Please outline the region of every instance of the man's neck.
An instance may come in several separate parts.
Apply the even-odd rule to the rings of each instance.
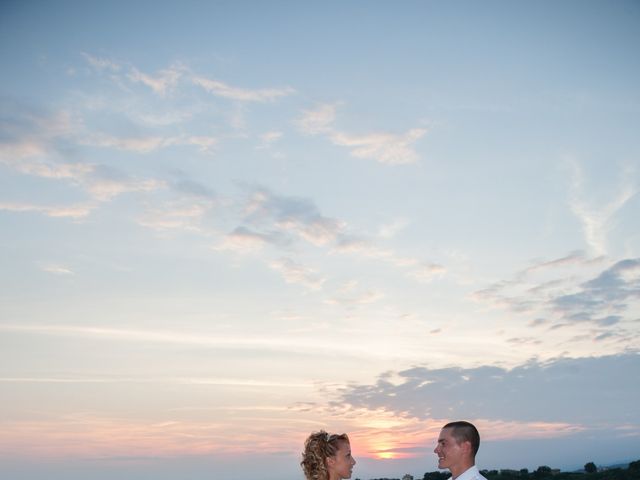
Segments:
[[[458,466],[456,466],[452,468],[450,468],[450,471],[452,475],[452,479],[454,480],[456,479],[470,468],[474,466],[475,464],[474,462],[470,462],[468,463],[464,463]]]

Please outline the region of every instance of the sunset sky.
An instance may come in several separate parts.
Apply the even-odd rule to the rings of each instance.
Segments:
[[[302,480],[299,462],[305,437],[318,429],[349,434],[357,462],[353,478],[396,477],[436,470],[435,441],[443,423],[464,418],[477,424],[482,435],[479,468],[581,468],[587,462],[605,465],[640,459],[640,32],[639,1],[186,1],[6,1],[0,3],[0,478],[34,480]]]

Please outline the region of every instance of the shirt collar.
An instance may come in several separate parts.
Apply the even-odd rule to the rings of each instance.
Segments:
[[[457,477],[456,480],[470,480],[479,475],[480,475],[479,468],[478,470],[477,466],[474,465],[468,469]]]

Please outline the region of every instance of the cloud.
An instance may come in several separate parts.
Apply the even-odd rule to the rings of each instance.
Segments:
[[[333,126],[336,115],[336,105],[325,104],[319,106],[315,109],[303,111],[302,115],[296,122],[297,126],[304,134],[315,135],[323,134],[335,145],[349,147],[352,156],[359,158],[372,159],[386,165],[400,165],[414,163],[420,158],[411,145],[426,134],[427,130],[422,128],[411,129],[403,134],[396,134],[383,132],[360,135],[356,135],[338,131]]]
[[[270,265],[273,270],[280,272],[287,283],[298,284],[302,285],[311,290],[319,290],[326,279],[319,275],[316,271],[298,263],[288,258],[280,258],[280,259],[273,261]]]
[[[64,110],[53,113],[37,109],[23,104],[3,100],[0,106],[3,110],[0,120],[2,126],[3,134],[0,139],[0,162],[18,171],[27,167],[22,167],[21,162],[26,159],[38,159],[40,165],[45,169],[45,158],[53,152],[58,152],[60,142],[70,140],[77,131],[82,128],[81,122],[69,112]]]
[[[398,219],[388,224],[382,225],[379,229],[378,236],[385,239],[389,238],[393,238],[397,233],[406,228],[409,223],[408,219]]]
[[[579,285],[575,292],[570,294],[557,296],[551,300],[551,304],[556,312],[561,313],[563,318],[571,320],[594,320],[594,316],[611,311],[621,313],[627,310],[627,304],[629,300],[640,300],[640,259],[625,259],[616,263],[611,267],[602,272],[597,277]]]
[[[159,149],[174,146],[197,146],[201,152],[209,152],[218,142],[217,138],[204,136],[161,136],[157,135],[133,137],[120,137],[98,133],[85,136],[78,140],[78,144],[82,145],[105,148],[114,148],[120,150],[144,154],[152,152]]]
[[[126,69],[125,78],[134,83],[141,83],[152,89],[153,92],[161,96],[165,96],[169,91],[176,87],[185,70],[183,66],[173,66],[169,68],[160,70],[155,76],[143,72],[133,66],[128,65],[124,66],[121,64],[110,59],[98,57],[84,52],[82,55],[93,69],[101,73],[106,72],[110,73],[115,80],[122,81],[123,77],[115,75]]]
[[[160,70],[155,76],[143,72],[134,66],[128,65],[122,65],[109,59],[101,58],[84,53],[87,63],[99,73],[108,72],[113,80],[123,85],[127,81],[135,84],[140,83],[150,88],[155,93],[161,96],[165,96],[177,87],[181,79],[186,77],[189,82],[216,96],[241,102],[256,102],[260,103],[271,102],[277,99],[295,94],[295,90],[291,87],[250,89],[233,86],[216,79],[211,79],[193,72],[187,67],[183,65],[174,65],[168,68]]]
[[[197,198],[201,198],[210,200],[214,200],[218,197],[212,189],[200,182],[185,178],[180,178],[171,185],[177,191]]]
[[[83,55],[91,67],[99,73],[107,73],[111,79],[123,88],[128,84],[142,84],[148,87],[156,94],[164,97],[177,88],[183,79],[191,86],[195,85],[216,96],[243,103],[252,102],[262,103],[275,101],[280,98],[292,95],[297,92],[292,87],[249,89],[233,86],[216,79],[211,78],[195,73],[185,65],[179,64],[160,70],[154,75],[144,72],[132,65],[124,65],[114,61],[84,53]]]
[[[414,269],[408,273],[409,276],[417,280],[422,282],[429,281],[446,273],[446,269],[441,265],[433,263],[422,263],[418,268]]]
[[[200,223],[202,218],[211,208],[210,204],[179,202],[177,203],[167,203],[160,208],[156,207],[148,209],[143,216],[138,219],[138,224],[145,227],[160,231],[173,230],[181,230],[204,233]]]
[[[262,249],[265,245],[270,244],[277,243],[277,236],[255,232],[243,226],[239,226],[231,232],[227,234],[221,243],[213,247],[214,250],[228,250],[240,253],[251,253]]]
[[[586,259],[584,252],[578,251],[574,251],[563,257],[549,261],[543,261],[535,264],[529,267],[525,271],[525,273],[529,273],[541,270],[552,268],[561,267],[569,265],[583,264]]]
[[[144,214],[138,218],[138,224],[159,231],[180,230],[199,233],[205,236],[212,232],[204,224],[205,217],[219,205],[219,199],[214,190],[202,183],[188,178],[181,172],[177,172],[175,180],[168,182],[162,182],[159,186],[170,187],[170,192],[173,196],[173,200],[158,202],[159,201],[148,202]]]
[[[161,376],[157,377],[115,376],[111,375],[81,376],[50,376],[28,377],[0,377],[0,383],[66,383],[89,384],[121,383],[140,384],[166,384],[171,383],[179,385],[204,385],[227,386],[241,386],[258,387],[311,388],[315,385],[311,382],[306,383],[300,382],[282,382],[241,378],[201,377],[173,377]],[[211,410],[271,410],[286,411],[287,407],[210,407]]]
[[[23,159],[20,161],[8,161],[4,163],[15,171],[23,174],[36,176],[44,178],[55,179],[78,179],[90,174],[94,171],[95,166],[84,163],[62,163],[54,162],[43,159],[39,159],[31,160]]]
[[[58,163],[36,160],[24,160],[10,165],[20,173],[58,180],[68,180],[84,189],[94,198],[101,201],[109,200],[118,195],[128,192],[148,192],[165,187],[165,182],[154,179],[137,179],[129,176],[120,170],[103,165],[96,165],[80,163]],[[39,210],[51,216],[73,216],[73,214],[63,215],[65,211],[83,213],[78,216],[85,216],[94,206],[68,207],[39,207],[24,205],[21,209],[19,205],[6,203],[4,209],[18,211]],[[61,212],[56,215],[55,212]]]
[[[395,373],[395,381],[391,382],[388,373],[380,376],[375,384],[353,385],[344,387],[336,403],[371,410],[383,409],[402,417],[429,418],[481,418],[490,420],[534,422],[563,422],[573,424],[640,424],[640,414],[637,408],[638,387],[628,379],[640,377],[640,353],[629,353],[595,358],[562,358],[543,363],[533,360],[511,369],[488,366],[464,369],[456,367],[437,369],[419,366]],[[616,400],[615,405],[611,405],[612,394]]]
[[[585,237],[585,241],[596,255],[607,254],[607,237],[611,227],[611,223],[617,212],[623,208],[638,192],[637,187],[630,185],[628,171],[617,190],[615,195],[607,202],[598,201],[597,206],[589,205],[585,198],[593,199],[593,194],[583,192],[584,179],[582,169],[576,161],[569,161],[573,176],[570,188],[570,196],[569,203],[571,210],[578,218],[582,224]]]
[[[272,147],[275,142],[279,141],[283,137],[283,133],[279,131],[269,131],[259,136],[261,143],[255,149],[268,149]]]
[[[269,144],[274,142],[282,138],[283,134],[282,132],[276,131],[271,131],[263,134],[259,137],[263,140],[262,141]]]
[[[323,133],[330,133],[333,129],[333,124],[335,120],[336,112],[336,105],[325,104],[317,107],[316,109],[303,111],[302,116],[298,119],[296,123],[299,129],[304,133],[311,135],[317,135]]]
[[[315,336],[308,336],[303,334],[283,336],[280,332],[275,332],[271,335],[266,335],[262,332],[257,332],[253,335],[242,334],[234,335],[227,332],[220,334],[198,331],[120,328],[115,328],[108,326],[98,326],[47,324],[5,324],[0,324],[0,332],[60,337],[85,338],[117,343],[128,342],[139,344],[178,345],[197,348],[206,347],[239,351],[264,351],[297,354],[342,355],[358,358],[380,358],[380,354],[364,346],[341,344],[331,341],[323,341]]]
[[[104,165],[96,165],[91,174],[77,179],[77,182],[95,198],[101,201],[106,201],[124,193],[137,192],[149,192],[166,187],[166,182],[155,179],[139,179],[128,175],[120,170]]]
[[[258,187],[253,189],[246,204],[244,221],[255,228],[266,227],[271,232],[268,236],[273,238],[290,235],[302,239],[316,246],[325,245],[333,241],[342,234],[345,227],[344,223],[322,215],[314,204],[309,200],[298,197],[289,197],[277,195],[265,188]]]
[[[277,89],[257,89],[253,90],[234,87],[217,80],[213,80],[200,76],[192,76],[193,83],[201,87],[208,92],[220,97],[243,102],[265,102],[272,101],[278,98],[294,94],[295,90],[289,87]]]
[[[581,254],[573,253],[560,259],[539,263],[515,275],[513,279],[500,281],[474,293],[472,298],[489,305],[532,317],[531,327],[543,325],[556,329],[586,322],[598,329],[592,331],[592,337],[602,340],[614,335],[603,336],[602,329],[610,329],[609,333],[617,333],[628,340],[632,339],[621,325],[626,320],[633,320],[632,314],[640,304],[640,259],[623,259],[602,270],[603,258],[589,259]]]
[[[419,159],[418,154],[410,147],[414,142],[423,136],[428,131],[425,129],[415,128],[402,135],[387,133],[379,133],[364,135],[354,135],[337,132],[332,133],[330,136],[331,141],[337,145],[349,147],[351,150],[351,155],[358,158],[374,159],[383,164],[394,165],[398,165],[414,163]]]
[[[121,71],[121,65],[109,59],[101,58],[92,55],[84,52],[83,51],[82,55],[90,65],[97,70],[109,70],[115,72]]]
[[[369,240],[353,236],[348,232],[347,223],[338,219],[324,216],[312,201],[304,198],[278,195],[263,187],[252,187],[249,192],[244,208],[244,216],[241,225],[237,226],[216,249],[221,249],[250,252],[260,249],[266,245],[288,248],[296,242],[301,240],[315,247],[327,248],[329,254],[355,255],[383,262],[406,271],[408,276],[419,281],[427,281],[446,272],[445,267],[432,262],[426,262],[416,258],[400,256],[392,250],[378,247]],[[379,297],[377,293],[368,297],[373,301]]]
[[[357,255],[378,260],[383,261],[395,267],[407,270],[407,276],[419,281],[430,281],[435,277],[445,274],[447,270],[444,266],[435,263],[422,261],[418,258],[401,256],[394,251],[390,249],[381,248],[376,246],[368,240],[346,235],[341,235],[335,245],[332,251],[336,253]]]
[[[45,272],[54,274],[59,275],[72,275],[75,273],[70,269],[64,265],[56,264],[46,264],[41,266],[41,269]]]
[[[341,305],[347,307],[352,307],[357,305],[361,305],[373,303],[383,298],[384,296],[381,292],[369,289],[361,289],[358,282],[353,281],[345,284],[342,287],[334,296],[325,302],[329,304]]]
[[[99,135],[82,135],[84,128],[81,122],[67,112],[48,113],[26,109],[19,109],[15,106],[8,111],[16,111],[15,117],[7,121],[11,126],[0,144],[0,162],[13,170],[23,174],[56,180],[66,180],[82,188],[98,200],[104,201],[126,192],[152,191],[164,187],[164,182],[153,179],[137,179],[113,167],[85,162],[71,162],[57,159],[69,157],[67,151],[77,145],[92,143],[103,146],[115,146],[140,152],[145,152],[167,143],[194,143],[195,139],[184,137],[166,140],[159,138],[131,139],[120,139]],[[77,217],[86,216],[93,207],[52,207],[23,204],[5,203],[5,209],[16,211],[39,211],[50,216],[66,216]]]
[[[16,212],[35,212],[43,214],[50,217],[59,218],[65,218],[80,219],[88,216],[95,207],[96,206],[90,205],[54,206],[52,205],[39,205],[24,203],[0,202],[0,210]]]
[[[182,75],[182,72],[180,68],[175,67],[163,70],[162,69],[156,77],[141,72],[132,66],[130,73],[128,74],[128,78],[135,83],[137,82],[142,83],[152,89],[157,95],[165,96],[167,92],[174,88]]]

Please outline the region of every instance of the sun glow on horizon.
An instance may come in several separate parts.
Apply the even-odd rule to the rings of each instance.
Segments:
[[[393,452],[381,452],[377,454],[377,457],[380,459],[392,459],[397,458],[395,453]]]

